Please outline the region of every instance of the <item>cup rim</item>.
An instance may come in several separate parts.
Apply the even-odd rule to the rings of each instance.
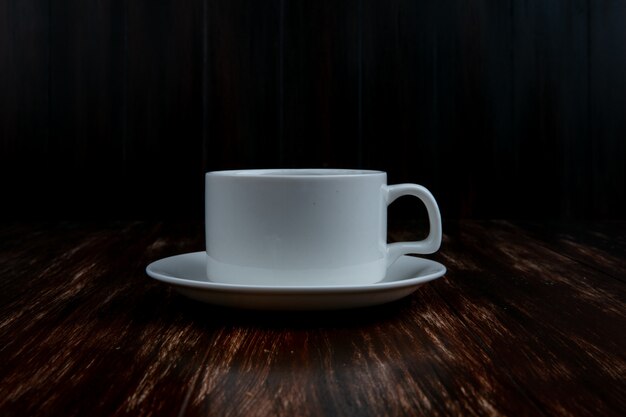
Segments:
[[[277,168],[273,169],[254,169],[232,170],[224,170],[207,172],[205,176],[221,176],[234,177],[257,178],[331,178],[354,177],[385,175],[385,171],[358,169],[345,169],[323,168]]]

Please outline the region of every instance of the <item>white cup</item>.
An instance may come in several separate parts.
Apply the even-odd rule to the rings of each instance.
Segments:
[[[437,204],[431,193],[424,187],[414,184],[386,185],[386,173],[379,171],[324,169],[270,169],[260,170],[219,171],[206,173],[205,215],[206,224],[207,278],[215,282],[244,285],[298,286],[359,285],[375,283],[384,278],[388,267],[403,254],[428,254],[438,250],[442,239],[441,218]],[[429,236],[422,241],[387,244],[387,206],[403,194],[419,197],[427,208],[430,226]]]

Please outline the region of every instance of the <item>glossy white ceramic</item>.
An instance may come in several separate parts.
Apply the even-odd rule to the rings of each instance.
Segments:
[[[175,290],[188,297],[200,301],[222,306],[251,309],[272,310],[316,310],[353,308],[377,305],[397,300],[410,294],[422,285],[444,275],[446,271],[444,266],[434,261],[410,256],[401,256],[388,270],[384,279],[377,283],[366,285],[313,286],[232,285],[208,281],[206,275],[206,266],[207,256],[205,252],[194,252],[166,258],[151,263],[146,269],[149,276],[173,286]]]
[[[303,169],[219,171],[206,173],[206,227],[207,275],[210,280],[224,283],[250,285],[306,286],[317,285],[354,285],[375,283],[384,278],[388,267],[404,254],[423,254],[435,252],[439,248],[442,234],[440,216],[436,201],[427,189],[416,184],[387,185],[385,172],[357,170]],[[411,195],[420,198],[426,206],[430,223],[430,234],[424,241],[387,244],[387,205],[402,195]]]

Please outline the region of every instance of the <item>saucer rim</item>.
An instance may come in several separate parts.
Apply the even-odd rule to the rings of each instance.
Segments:
[[[439,278],[446,274],[447,268],[439,262],[424,258],[415,256],[404,255],[401,257],[414,258],[437,268],[435,272],[397,281],[368,284],[348,285],[302,286],[267,285],[254,285],[232,284],[213,282],[201,282],[159,273],[153,269],[160,263],[170,261],[176,258],[207,255],[205,251],[197,251],[178,254],[159,259],[150,263],[145,269],[146,273],[152,278],[161,282],[180,287],[202,289],[225,292],[279,294],[296,294],[300,293],[307,294],[332,292],[333,293],[376,292],[399,289],[423,284]]]

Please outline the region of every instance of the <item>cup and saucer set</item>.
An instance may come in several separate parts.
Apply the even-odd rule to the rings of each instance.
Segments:
[[[182,254],[158,260],[147,266],[146,271],[150,277],[170,285],[178,292],[192,299],[220,306],[261,310],[328,310],[373,306],[397,300],[411,294],[422,285],[444,275],[447,269],[438,262],[408,255],[433,253],[440,248],[442,234],[440,213],[434,197],[426,188],[415,184],[387,185],[386,172],[362,170],[315,169],[268,169],[208,172],[205,178],[205,217],[206,251]],[[387,206],[404,194],[417,197],[426,205],[430,228],[428,237],[422,241],[387,243]]]

